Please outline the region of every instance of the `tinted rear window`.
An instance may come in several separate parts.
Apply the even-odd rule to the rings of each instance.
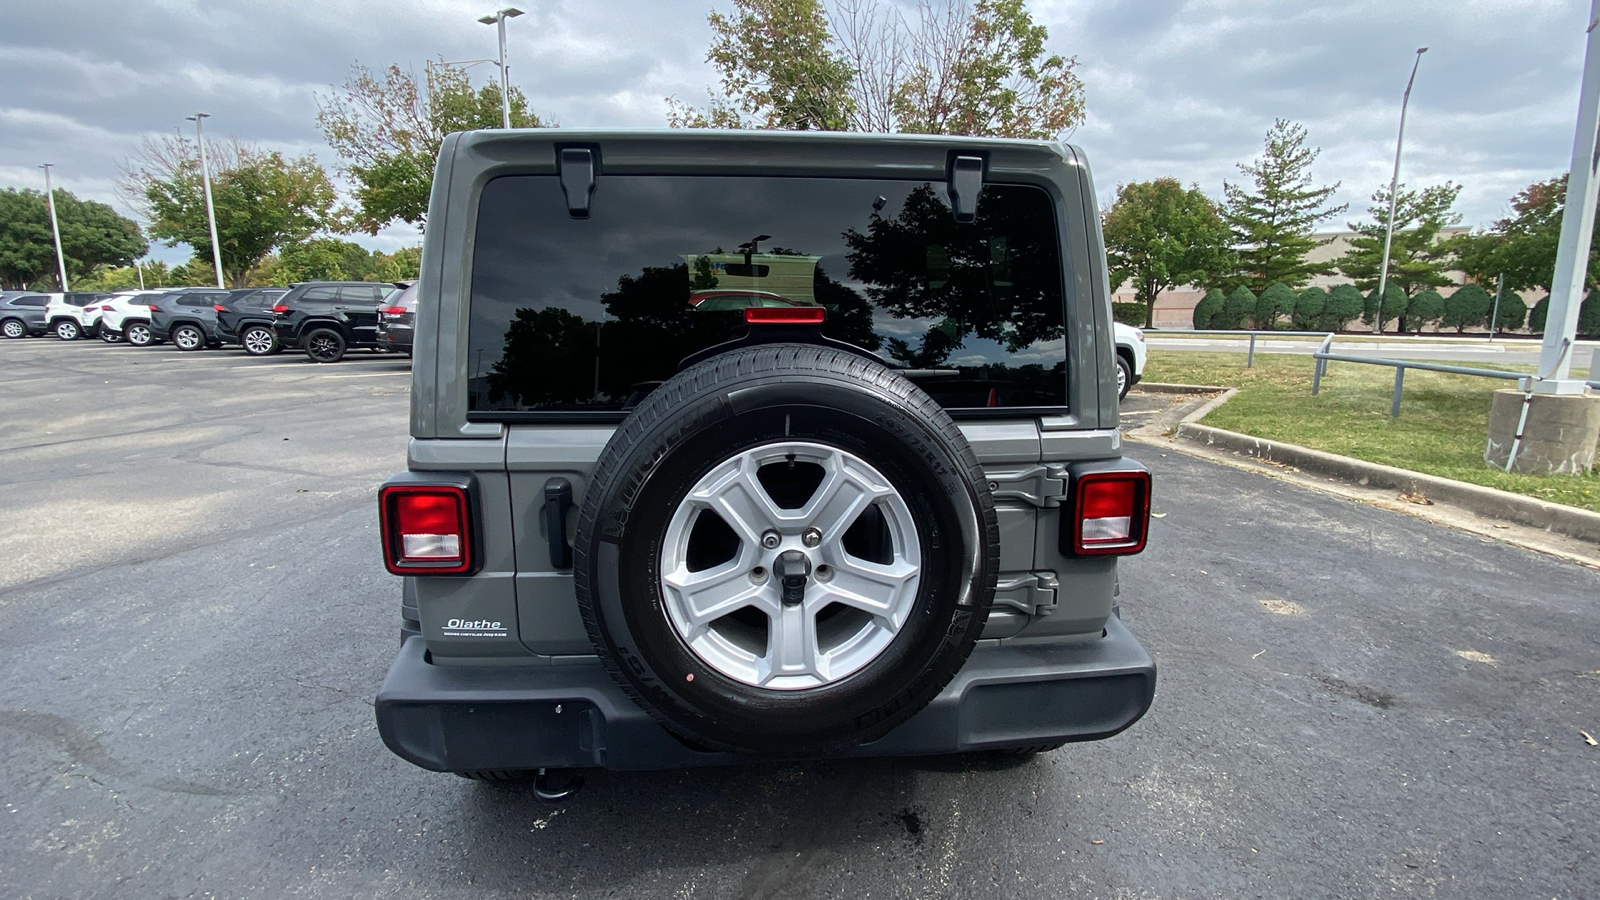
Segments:
[[[929,371],[914,376],[943,405],[953,408],[1062,406],[1066,403],[1063,268],[1052,199],[1042,188],[1018,185],[986,185],[974,224],[955,223],[942,184],[856,179],[660,176],[601,176],[589,220],[571,219],[556,176],[507,176],[490,181],[482,191],[471,284],[469,408],[477,412],[622,410],[675,373],[683,357],[744,333],[744,307],[826,307],[823,334],[868,350],[895,367]]]

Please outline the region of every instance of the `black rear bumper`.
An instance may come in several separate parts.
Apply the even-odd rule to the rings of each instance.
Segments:
[[[436,666],[427,661],[422,638],[406,639],[379,692],[375,706],[380,735],[392,752],[421,767],[438,771],[550,768],[656,769],[735,764],[755,759],[737,754],[696,750],[676,739],[622,692],[596,659],[570,664],[488,669]],[[932,755],[1112,737],[1138,720],[1152,704],[1156,676],[1154,661],[1115,616],[1102,639],[1088,642],[1021,645],[980,644],[949,686],[923,710],[884,737],[839,755],[860,757]]]

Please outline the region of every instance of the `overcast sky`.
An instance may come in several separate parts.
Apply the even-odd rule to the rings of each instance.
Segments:
[[[1451,180],[1465,185],[1458,208],[1470,226],[1483,227],[1506,213],[1508,198],[1528,183],[1564,172],[1570,159],[1588,4],[1582,0],[1359,0],[1321,4],[1296,0],[1029,0],[1035,19],[1049,27],[1051,51],[1078,57],[1089,116],[1068,138],[1088,151],[1103,204],[1122,182],[1174,176],[1220,198],[1223,180],[1239,177],[1234,164],[1255,157],[1275,116],[1300,121],[1323,152],[1312,171],[1321,183],[1342,182],[1338,198],[1363,218],[1370,193],[1389,178],[1402,93],[1416,47],[1428,46],[1411,100],[1401,181],[1416,187]],[[352,62],[420,68],[427,59],[465,60],[495,54],[495,30],[474,20],[497,7],[489,0],[220,0],[79,0],[69,5],[38,0],[0,2],[0,186],[43,188],[40,162],[52,162],[56,185],[131,213],[115,194],[117,164],[134,154],[141,136],[191,125],[183,116],[208,111],[208,134],[230,135],[295,154],[313,151],[330,170],[337,162],[315,126],[316,98],[342,83]],[[666,95],[702,102],[716,75],[703,59],[711,35],[704,14],[732,0],[524,0],[527,15],[508,22],[511,74],[538,112],[568,126],[657,127],[664,125]],[[403,225],[362,243],[388,250],[419,241],[415,229]],[[155,257],[182,262],[188,251],[157,248]],[[480,82],[494,75],[493,65],[470,69]],[[1326,226],[1344,228],[1348,214]]]

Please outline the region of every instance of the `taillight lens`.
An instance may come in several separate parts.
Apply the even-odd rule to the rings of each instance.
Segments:
[[[272,307],[271,311],[276,314],[286,313],[290,311],[290,307],[283,304],[279,304]]]
[[[380,512],[386,568],[393,574],[461,574],[470,571],[473,564],[467,493],[463,488],[452,486],[395,485],[384,487],[380,493]]]
[[[379,308],[378,313],[385,315],[396,316],[403,315],[406,311],[405,307],[397,306],[387,306]]]
[[[752,324],[800,324],[823,323],[827,311],[822,307],[749,307],[744,310],[745,322]]]
[[[146,306],[152,313],[159,310],[158,306],[154,304],[150,304]]]
[[[1148,471],[1119,471],[1088,473],[1078,476],[1074,485],[1074,516],[1072,524],[1072,551],[1081,555],[1135,554],[1144,549],[1148,530],[1151,480]]]
[[[103,312],[112,310],[112,307],[108,305],[103,305],[99,307],[99,310]]]
[[[214,311],[219,312],[225,312],[229,309],[223,305],[219,304],[215,304],[213,307]]]

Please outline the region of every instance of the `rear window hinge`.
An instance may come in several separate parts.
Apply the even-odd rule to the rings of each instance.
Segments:
[[[590,213],[590,202],[596,181],[594,152],[587,148],[569,148],[561,149],[559,155],[560,181],[566,200],[569,215],[574,218],[588,218]]]
[[[996,501],[1008,499],[1019,500],[1038,508],[1059,508],[1065,497],[1068,478],[1066,466],[1061,464],[1034,465],[1021,470],[999,472],[993,471],[985,472],[991,494]]]

